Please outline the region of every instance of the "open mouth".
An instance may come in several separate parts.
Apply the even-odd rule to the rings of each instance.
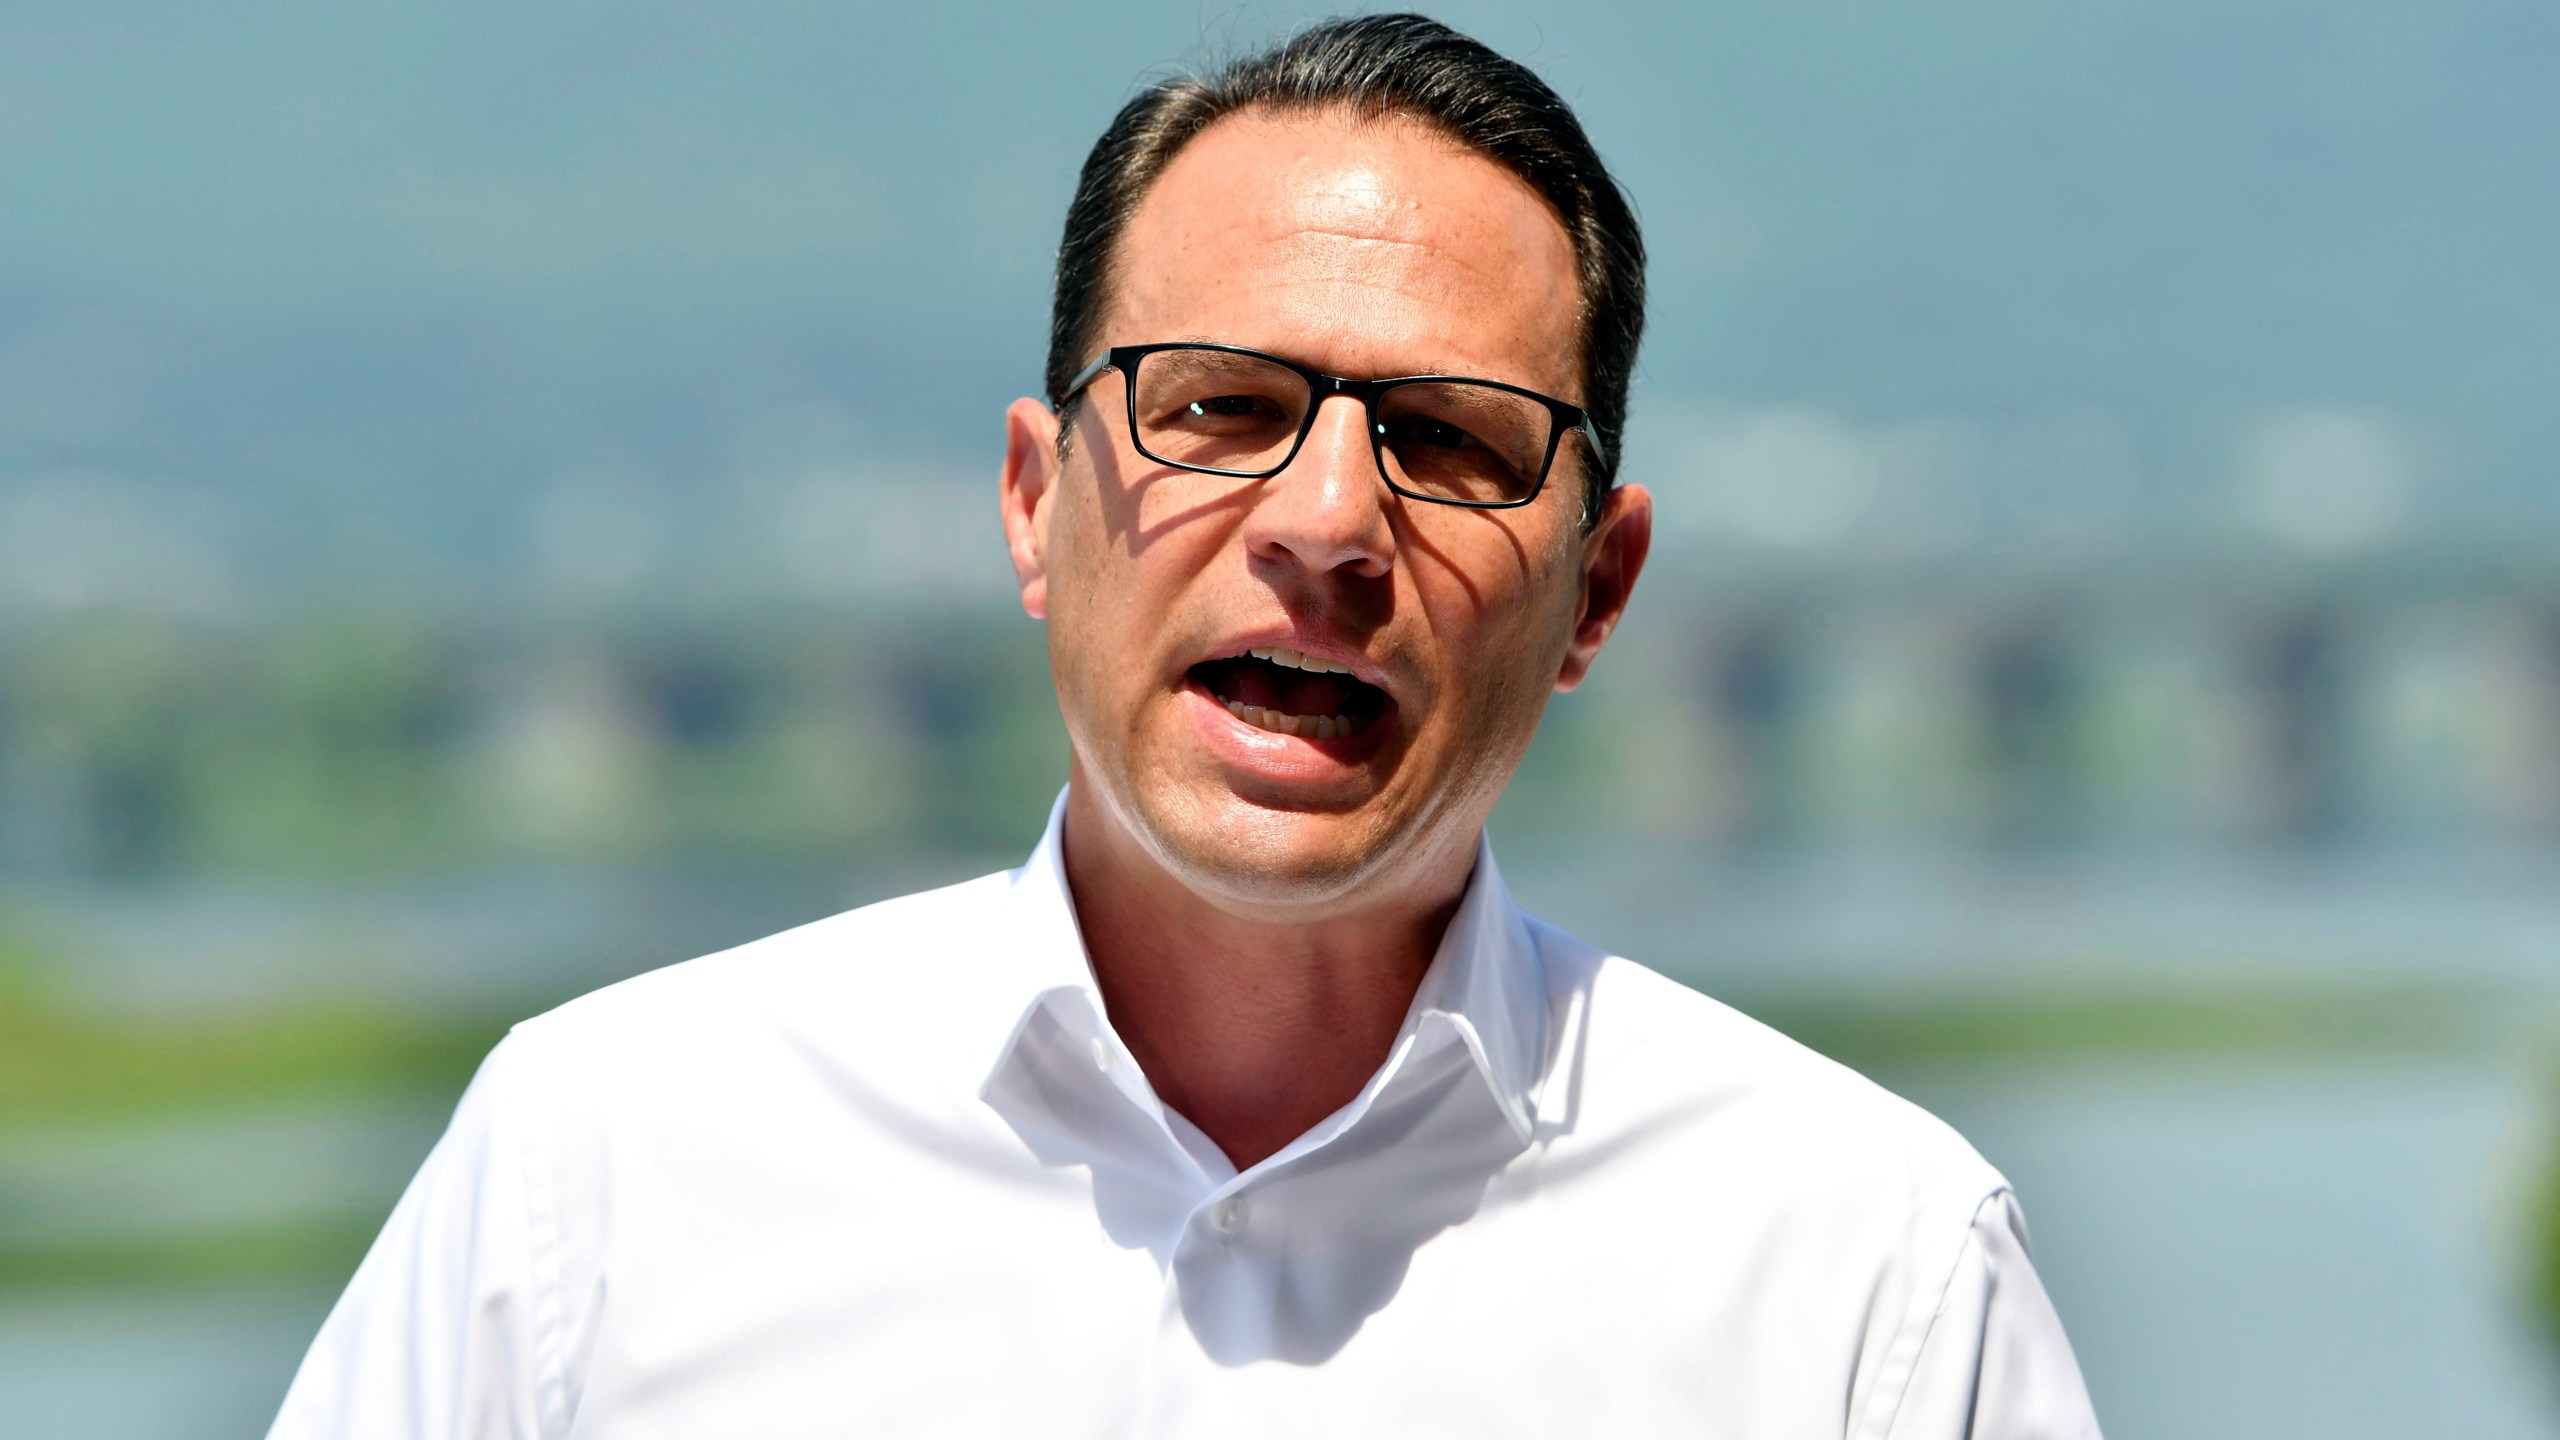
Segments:
[[[1266,730],[1313,740],[1346,738],[1363,732],[1393,704],[1386,692],[1359,679],[1335,661],[1282,648],[1254,648],[1242,654],[1193,666],[1189,675],[1242,722]]]

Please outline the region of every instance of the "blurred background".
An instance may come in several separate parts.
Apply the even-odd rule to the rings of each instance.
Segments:
[[[1948,1115],[2015,1181],[2112,1436],[2558,1435],[2552,1039],[2560,1016],[2560,558],[2560,11],[2526,0],[1799,4],[1447,5],[1437,13],[1535,65],[1577,106],[1647,222],[1656,296],[1625,472],[1658,494],[1664,531],[1634,616],[1587,689],[1558,703],[1495,831],[1530,907],[1775,1022]],[[1035,837],[1064,763],[1038,628],[1012,604],[992,506],[1002,405],[1037,386],[1054,238],[1082,150],[1150,68],[1261,41],[1316,11],[1293,5],[226,4],[10,0],[0,6],[0,1412],[13,1434],[184,1437],[258,1434],[308,1337],[484,1050],[510,1021],[592,986],[891,893],[1014,863]]]

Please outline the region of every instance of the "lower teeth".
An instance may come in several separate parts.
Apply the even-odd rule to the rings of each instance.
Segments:
[[[1350,716],[1299,716],[1230,700],[1226,706],[1237,718],[1260,728],[1303,738],[1326,739],[1348,736],[1359,726]]]

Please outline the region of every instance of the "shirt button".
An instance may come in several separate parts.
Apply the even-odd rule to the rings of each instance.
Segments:
[[[1116,1059],[1110,1047],[1103,1038],[1096,1036],[1091,1039],[1090,1046],[1093,1060],[1098,1070],[1108,1072],[1114,1068]]]
[[[1212,1224],[1222,1234],[1233,1235],[1242,1230],[1250,1213],[1243,1198],[1231,1196],[1218,1204],[1212,1212]]]

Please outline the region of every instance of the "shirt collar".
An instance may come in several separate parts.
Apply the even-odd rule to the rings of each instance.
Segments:
[[[1525,920],[1501,878],[1488,838],[1481,837],[1469,885],[1414,998],[1391,1056],[1404,1056],[1418,1032],[1440,1020],[1454,1031],[1510,1126],[1525,1144],[1533,1135],[1536,1094],[1546,1062],[1549,998],[1542,964]],[[1004,1027],[984,1082],[989,1088],[1015,1062],[1025,1026],[1035,1012],[1059,999],[1081,1000],[1103,1028],[1109,1027],[1064,872],[1061,838],[1067,795],[1062,789],[1035,851],[1011,876],[1012,937],[1000,996],[994,1010]]]

